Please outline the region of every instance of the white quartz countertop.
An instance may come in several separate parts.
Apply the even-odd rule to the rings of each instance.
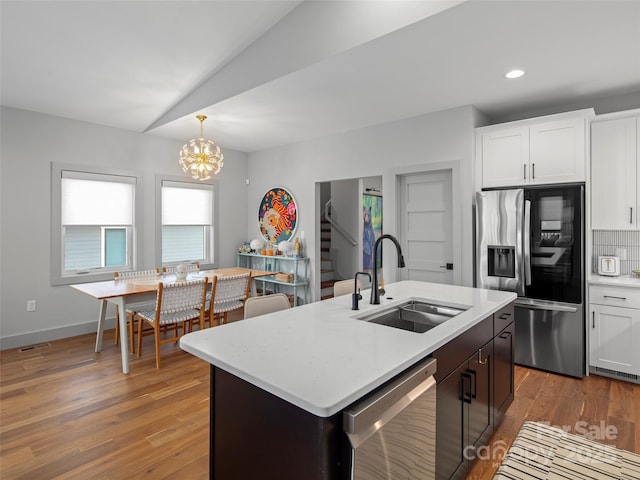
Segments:
[[[615,277],[609,276],[604,276],[595,274],[591,274],[589,278],[589,283],[593,285],[607,285],[612,286],[631,287],[640,288],[640,277],[633,275],[623,275]]]
[[[338,412],[430,354],[435,350],[515,299],[515,293],[413,281],[403,281],[386,285],[386,293],[381,299],[381,305],[369,305],[369,290],[363,291],[359,311],[351,311],[351,296],[347,295],[187,334],[180,339],[182,349],[317,416],[328,417]],[[466,311],[425,333],[416,333],[356,319],[377,310],[387,309],[409,299],[421,299],[444,305],[470,307]]]

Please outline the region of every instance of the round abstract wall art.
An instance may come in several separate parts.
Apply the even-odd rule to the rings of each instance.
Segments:
[[[261,201],[258,212],[258,222],[261,233],[267,242],[275,245],[279,242],[292,239],[295,232],[298,221],[298,212],[297,205],[293,196],[285,189],[281,187],[274,187],[266,192]]]

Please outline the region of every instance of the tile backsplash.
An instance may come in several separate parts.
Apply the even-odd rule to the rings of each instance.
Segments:
[[[632,270],[640,269],[640,231],[622,230],[593,230],[593,246],[592,271],[597,273],[597,260],[599,255],[617,255],[616,249],[626,249],[626,260],[620,260],[620,272],[623,276],[631,274]]]

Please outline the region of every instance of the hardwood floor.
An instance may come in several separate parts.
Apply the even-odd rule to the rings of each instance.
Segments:
[[[521,426],[526,421],[546,422],[551,425],[562,428],[568,432],[583,435],[588,434],[589,438],[640,454],[640,386],[614,379],[593,375],[580,379],[553,374],[523,367],[516,366],[515,375],[516,392],[514,401],[507,411],[504,420],[494,434],[479,460],[472,467],[468,480],[480,480],[491,479]]]
[[[143,357],[131,361],[131,373],[126,376],[121,373],[119,348],[112,343],[112,332],[106,332],[103,352],[93,353],[95,335],[87,335],[51,342],[51,346],[23,352],[12,350],[0,352],[1,375],[0,380],[0,475],[1,479],[118,479],[129,478],[198,480],[208,478],[209,365],[171,344],[163,346],[163,365],[158,371],[155,366],[152,338],[145,339]],[[579,380],[524,368],[516,367],[516,398],[487,449],[489,458],[477,461],[468,479],[491,479],[504,453],[525,420],[547,421],[551,424],[575,429],[578,421],[586,422],[584,428],[603,425],[617,428],[616,438],[602,440],[622,448],[640,453],[640,386],[596,376]]]

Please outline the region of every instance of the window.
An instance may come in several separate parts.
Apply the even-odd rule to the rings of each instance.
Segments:
[[[116,173],[86,172],[82,167],[52,164],[52,284],[74,283],[88,276],[87,280],[93,281],[105,278],[111,278],[114,271],[131,270],[135,263],[133,242],[134,232],[136,176]]]
[[[197,262],[201,264],[214,264],[214,186],[209,184],[165,180],[161,180],[161,261],[163,265],[190,262]]]

